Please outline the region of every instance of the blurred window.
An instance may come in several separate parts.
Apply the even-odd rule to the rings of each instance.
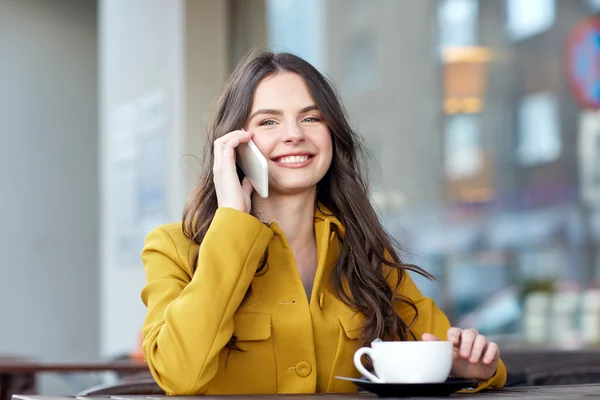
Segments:
[[[521,40],[540,33],[550,28],[554,22],[556,10],[555,0],[506,0],[507,16],[507,29],[510,37],[514,40]]]
[[[462,46],[472,46],[477,44],[478,40],[478,0],[443,0],[438,9],[439,38],[440,48]]]
[[[325,69],[323,56],[325,39],[323,32],[323,19],[325,14],[323,2],[319,0],[267,0],[265,4],[267,17],[267,28],[268,44],[270,48],[276,51],[289,51],[305,59],[317,67]]]
[[[562,146],[561,141],[560,126],[557,100],[554,94],[550,93],[537,93],[524,96],[518,105],[517,116],[517,159],[522,166],[531,166],[553,162],[559,158]]]
[[[450,179],[456,179],[471,176],[477,173],[482,166],[480,129],[479,118],[477,114],[457,114],[447,118],[445,129],[445,168],[446,176]]]

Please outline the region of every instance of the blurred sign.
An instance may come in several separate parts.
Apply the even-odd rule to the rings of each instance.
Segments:
[[[164,222],[166,213],[165,195],[166,179],[166,141],[167,125],[164,94],[158,91],[124,104],[115,109],[110,116],[110,128],[108,156],[109,169],[107,178],[110,198],[107,213],[109,221],[109,235],[111,243],[111,261],[122,267],[136,266],[140,264],[140,256],[145,237],[150,230]]]
[[[600,18],[596,17],[592,17],[582,21],[573,29],[567,43],[566,59],[568,79],[570,84],[571,89],[576,99],[583,108],[594,109],[600,109]]]

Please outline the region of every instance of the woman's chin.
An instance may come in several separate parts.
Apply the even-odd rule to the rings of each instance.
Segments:
[[[316,190],[316,184],[312,183],[306,183],[304,184],[298,183],[294,184],[280,185],[274,185],[269,187],[269,195],[276,195],[285,196],[300,195],[313,194]]]

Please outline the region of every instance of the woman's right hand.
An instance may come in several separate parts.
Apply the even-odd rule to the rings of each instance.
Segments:
[[[244,178],[241,184],[240,184],[236,169],[236,147],[241,143],[248,143],[252,137],[252,133],[242,130],[237,130],[229,133],[217,139],[214,143],[214,161],[213,168],[214,182],[219,208],[223,207],[232,208],[244,212],[249,213],[251,208],[251,195],[253,188],[247,178]]]

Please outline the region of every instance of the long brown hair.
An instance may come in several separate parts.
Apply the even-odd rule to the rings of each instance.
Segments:
[[[266,77],[281,72],[297,73],[303,78],[331,133],[333,145],[333,156],[330,168],[317,187],[317,201],[324,204],[345,227],[339,259],[330,276],[331,285],[335,295],[347,305],[364,316],[364,323],[361,339],[362,343],[369,343],[376,338],[408,340],[410,329],[417,317],[417,308],[412,300],[397,292],[407,270],[432,278],[427,272],[416,266],[403,263],[395,250],[396,244],[383,228],[369,199],[369,188],[365,174],[365,150],[360,137],[349,125],[345,110],[331,82],[308,62],[290,53],[263,52],[249,57],[236,68],[218,101],[214,120],[209,130],[208,144],[231,131],[239,129],[245,124],[251,109],[254,93],[260,81]],[[185,208],[183,219],[183,231],[193,242],[200,244],[205,236],[217,209],[217,200],[212,171],[214,156],[211,146],[205,146],[204,171]],[[394,303],[400,301],[415,310],[415,317],[410,321],[404,321],[394,310]],[[198,255],[196,251],[191,260],[192,269],[196,266]],[[267,253],[259,269],[263,269],[267,260]],[[235,348],[235,338],[228,345]],[[237,170],[241,180],[243,174]]]

